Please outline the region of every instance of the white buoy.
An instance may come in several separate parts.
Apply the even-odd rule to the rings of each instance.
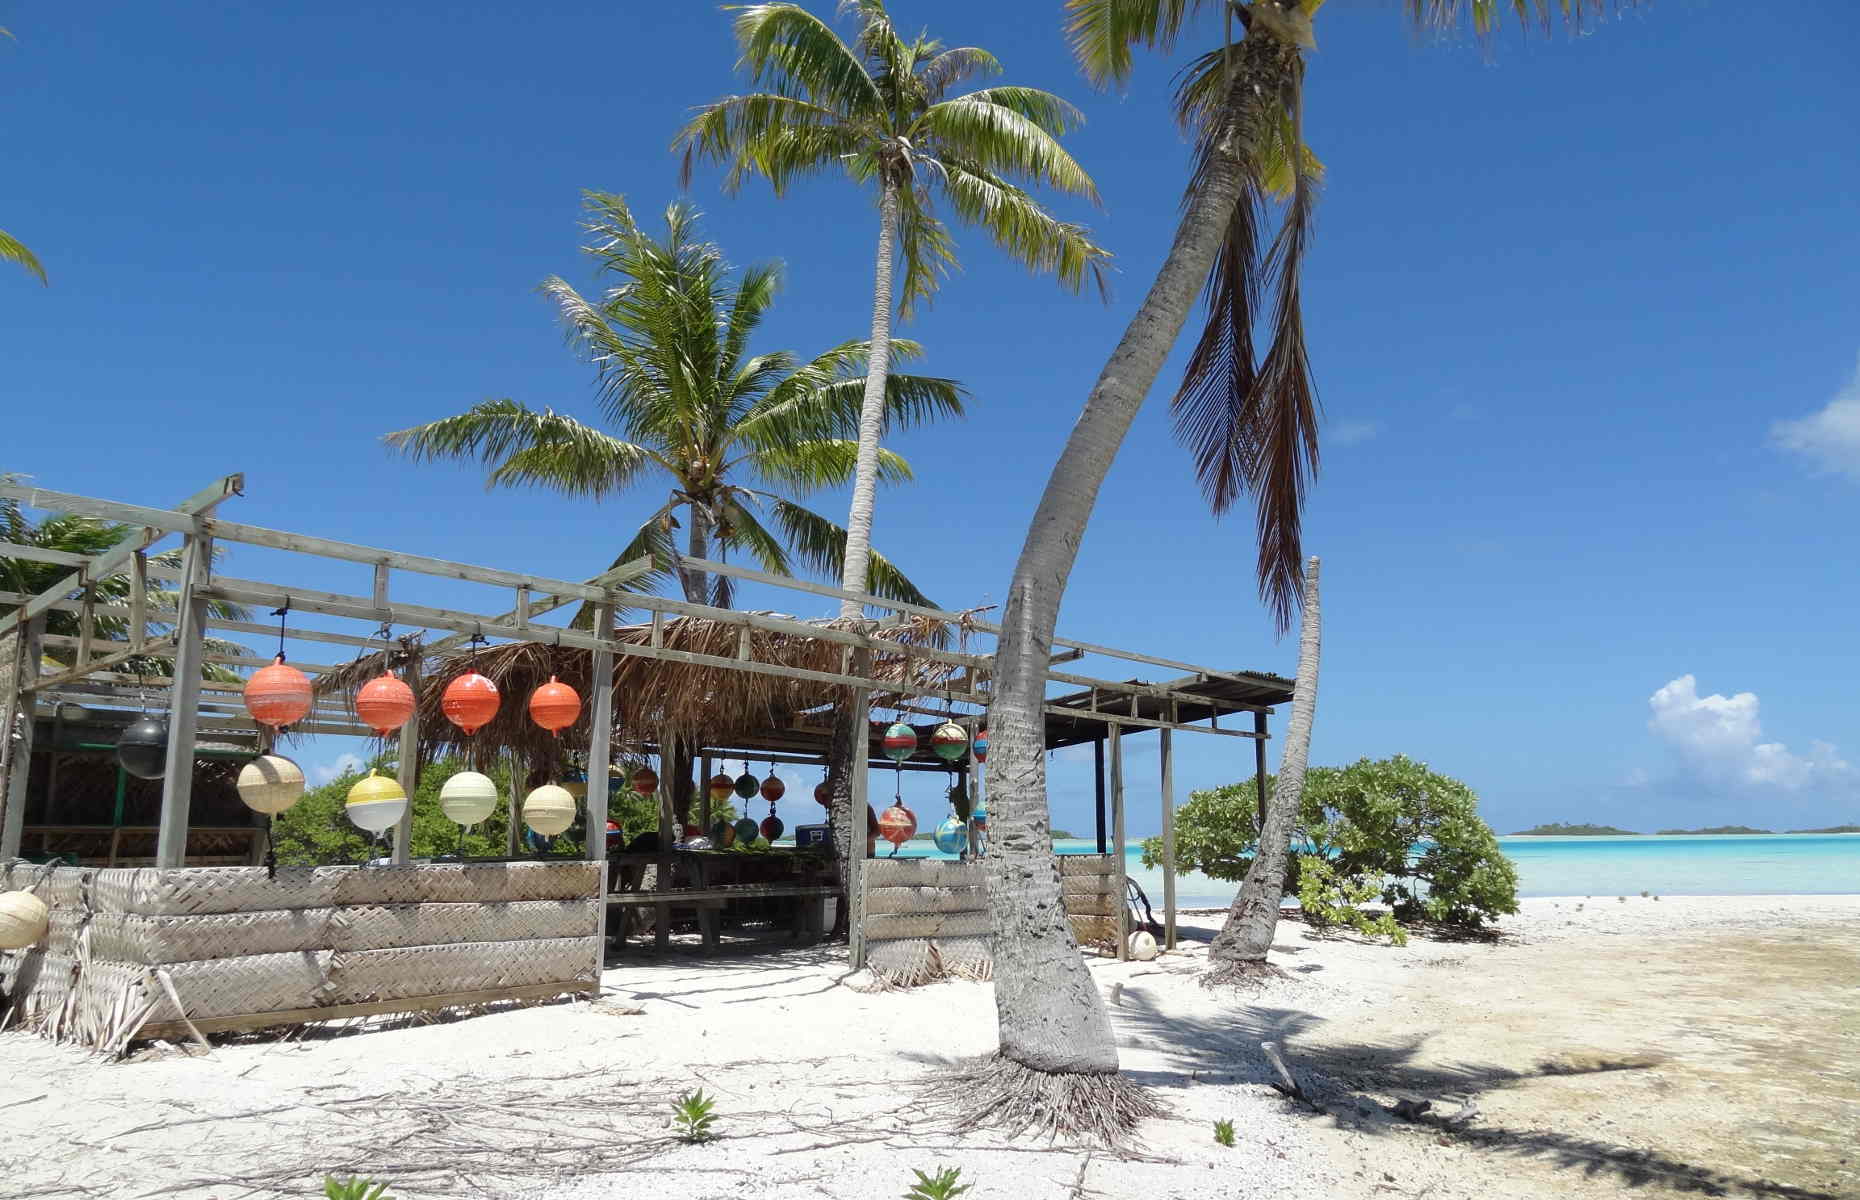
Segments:
[[[489,817],[495,809],[499,797],[494,780],[478,772],[462,771],[450,776],[441,788],[439,800],[442,810],[448,819],[462,826],[476,825]]]
[[[241,799],[248,807],[261,814],[274,815],[287,811],[303,796],[305,788],[305,778],[301,769],[290,759],[275,755],[262,755],[243,765],[237,779],[236,789]]]
[[[575,799],[565,788],[554,784],[545,784],[530,792],[523,805],[522,813],[525,823],[535,832],[546,837],[553,837],[566,831],[573,822],[577,808]]]
[[[1127,942],[1129,956],[1138,961],[1150,961],[1156,958],[1160,952],[1158,945],[1154,937],[1147,930],[1137,930],[1130,935]]]
[[[19,950],[32,946],[44,937],[49,927],[49,909],[37,896],[22,891],[0,892],[0,950]]]

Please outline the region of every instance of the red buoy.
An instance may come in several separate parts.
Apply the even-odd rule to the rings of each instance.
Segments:
[[[529,701],[529,711],[532,721],[558,737],[560,730],[573,725],[580,715],[582,701],[573,688],[561,683],[552,675],[549,682],[536,689]]]
[[[500,697],[496,685],[489,679],[475,672],[469,672],[452,680],[442,696],[442,709],[446,718],[467,734],[473,734],[495,716],[500,706]]]
[[[310,712],[313,702],[312,686],[308,677],[296,669],[285,664],[284,656],[281,652],[270,665],[257,671],[245,685],[244,700],[248,711],[257,722],[279,729],[297,722]]]
[[[900,803],[896,802],[878,816],[879,834],[895,846],[901,846],[915,834],[917,826],[914,814]]]

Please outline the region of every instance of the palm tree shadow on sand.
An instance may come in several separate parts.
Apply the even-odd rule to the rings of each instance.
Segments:
[[[1514,1158],[1539,1160],[1562,1170],[1611,1178],[1625,1187],[1659,1186],[1707,1195],[1774,1197],[1783,1200],[1841,1200],[1837,1193],[1721,1171],[1664,1154],[1554,1130],[1471,1124],[1461,1126],[1427,1113],[1411,1121],[1398,1119],[1384,1097],[1466,1101],[1534,1077],[1650,1069],[1663,1061],[1657,1055],[1636,1055],[1574,1063],[1546,1061],[1527,1071],[1487,1064],[1425,1061],[1422,1052],[1428,1036],[1420,1033],[1394,1043],[1340,1040],[1331,1021],[1293,1010],[1247,1006],[1210,1018],[1163,1013],[1148,1004],[1140,988],[1130,988],[1111,1009],[1120,1043],[1135,1039],[1172,1060],[1164,1069],[1125,1071],[1135,1081],[1155,1087],[1185,1087],[1200,1082],[1249,1083],[1285,1090],[1261,1049],[1261,1042],[1277,1043],[1307,1100],[1297,1111],[1332,1116],[1341,1128],[1368,1135],[1397,1136],[1414,1130],[1452,1139],[1454,1145]],[[1326,1023],[1331,1027],[1322,1038],[1307,1036]]]

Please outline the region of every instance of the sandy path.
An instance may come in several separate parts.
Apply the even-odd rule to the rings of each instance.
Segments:
[[[0,1195],[244,1197],[309,1194],[316,1174],[357,1169],[393,1180],[401,1197],[547,1194],[550,1198],[857,1197],[901,1195],[913,1169],[960,1164],[977,1200],[1085,1200],[1090,1197],[1535,1197],[1665,1193],[1674,1183],[1755,1183],[1753,1194],[1795,1200],[1857,1194],[1850,1143],[1860,1092],[1852,989],[1860,947],[1860,897],[1813,899],[1529,903],[1501,946],[1414,942],[1403,950],[1314,936],[1295,923],[1282,926],[1279,959],[1291,974],[1254,998],[1207,992],[1198,985],[1199,947],[1147,964],[1093,963],[1109,994],[1126,1072],[1156,1088],[1172,1117],[1145,1126],[1137,1159],[958,1132],[923,1095],[925,1080],[993,1044],[992,988],[966,982],[874,995],[840,986],[842,960],[825,948],[754,957],[635,962],[607,972],[604,1003],[548,1006],[409,1028],[362,1027],[299,1042],[222,1045],[209,1058],[172,1055],[108,1067],[26,1036],[0,1037]],[[1482,1115],[1461,1135],[1392,1120],[1381,1105],[1396,1089],[1436,1096],[1477,1093]],[[668,1098],[695,1085],[718,1097],[722,1139],[705,1147],[677,1144],[664,1123]],[[1279,1098],[1256,1047],[1277,1037],[1332,1111],[1319,1117]],[[1209,1135],[1215,1118],[1234,1118],[1240,1145],[1224,1150]]]

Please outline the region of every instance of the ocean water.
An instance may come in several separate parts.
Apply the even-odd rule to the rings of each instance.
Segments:
[[[1521,897],[1638,895],[1642,890],[1661,895],[1811,894],[1860,893],[1860,835],[1832,835],[1567,837],[1500,837],[1501,850],[1517,865]],[[1222,907],[1230,903],[1238,886],[1192,872],[1180,872],[1176,878],[1179,908]],[[1126,845],[1127,874],[1138,882],[1154,906],[1162,903],[1162,870],[1142,867],[1138,842]],[[898,856],[948,858],[926,842],[909,842]],[[1060,853],[1092,853],[1097,845],[1089,839],[1069,839],[1055,844]]]

